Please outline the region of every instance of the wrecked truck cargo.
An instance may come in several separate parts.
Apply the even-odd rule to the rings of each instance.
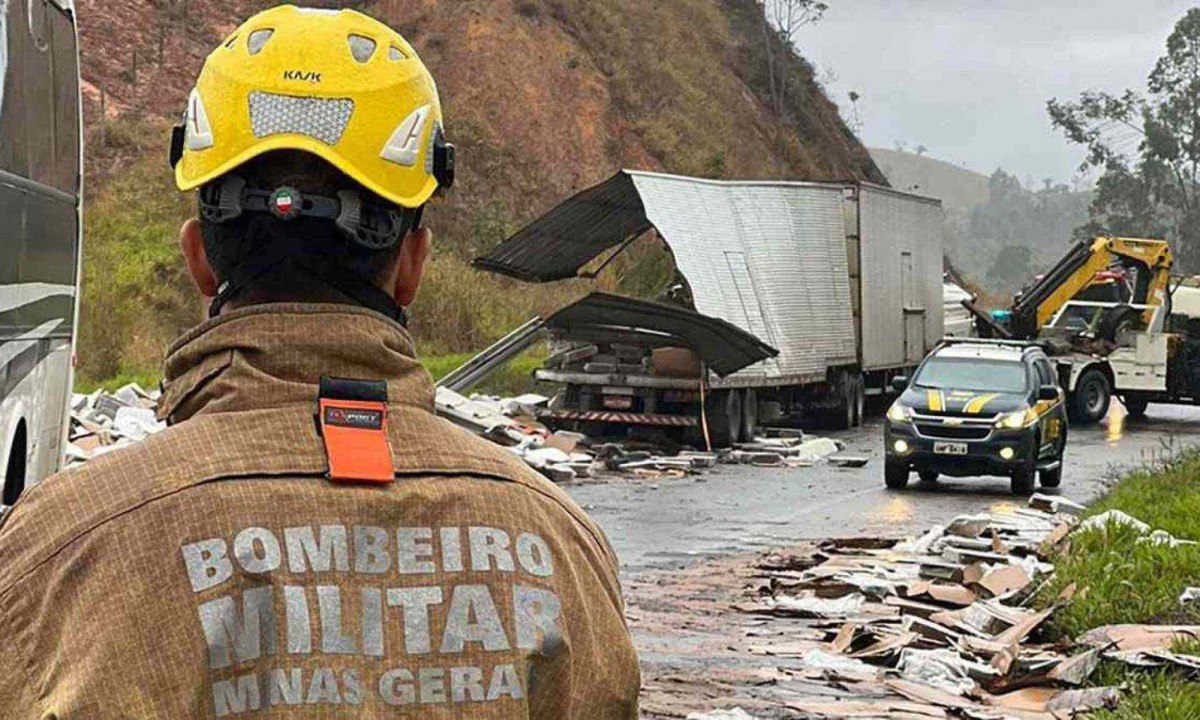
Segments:
[[[779,352],[725,376],[704,373],[705,421],[715,445],[752,440],[758,424],[785,424],[819,414],[839,428],[859,423],[865,395],[885,393],[892,377],[916,365],[942,336],[942,215],[940,202],[863,183],[767,182],[721,182],[625,170],[557,206],[474,263],[477,267],[531,282],[545,282],[590,275],[587,268],[602,265],[651,230],[670,250],[683,287],[672,298],[703,316],[724,320]],[[575,332],[570,344],[560,343],[551,359],[563,364],[546,368],[538,377],[564,385],[557,412],[616,412],[700,419],[700,396],[670,383],[693,370],[685,357],[662,348],[648,359],[626,351],[621,334],[603,333],[590,338]],[[633,372],[639,363],[651,372]]]

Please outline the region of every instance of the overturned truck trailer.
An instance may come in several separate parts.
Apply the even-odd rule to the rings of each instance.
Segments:
[[[588,329],[549,326],[551,337],[574,344],[583,355],[595,347],[602,360],[571,364],[570,347],[537,373],[537,379],[565,386],[553,413],[562,421],[664,424],[663,415],[694,425],[703,394],[707,423],[715,444],[751,437],[759,423],[785,423],[821,413],[843,428],[860,422],[865,395],[885,393],[891,377],[918,363],[943,334],[942,262],[943,258],[941,202],[859,182],[722,182],[625,170],[567,200],[475,262],[477,267],[531,282],[548,282],[575,277],[653,230],[672,253],[690,310],[722,321],[756,338],[772,352],[734,372],[713,372],[713,350],[678,336],[672,345],[694,351],[707,367],[689,370],[687,361],[658,346],[644,356],[644,372],[636,372],[636,348],[646,348],[636,311],[602,324],[602,312]]]

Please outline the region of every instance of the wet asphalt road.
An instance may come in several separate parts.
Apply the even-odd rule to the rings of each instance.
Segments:
[[[874,417],[861,429],[843,433],[821,433],[844,441],[847,452],[871,458],[864,468],[840,469],[825,466],[781,469],[722,465],[700,477],[572,486],[567,490],[604,528],[622,561],[624,574],[681,567],[700,557],[786,546],[799,540],[849,536],[917,534],[959,515],[1014,501],[1007,478],[943,478],[931,486],[917,482],[915,474],[907,491],[888,491],[883,484],[882,418]],[[1089,428],[1071,427],[1063,483],[1055,492],[1082,503],[1093,499],[1117,472],[1160,458],[1173,449],[1200,443],[1200,408],[1151,405],[1146,419],[1131,421],[1117,403],[1104,424]]]

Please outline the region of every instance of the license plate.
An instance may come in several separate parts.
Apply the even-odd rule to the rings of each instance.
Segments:
[[[968,452],[968,447],[966,443],[943,442],[938,442],[934,444],[934,451],[936,454],[957,455],[966,455]]]
[[[604,408],[609,409],[627,410],[632,408],[633,404],[633,399],[628,396],[604,396],[602,403]]]

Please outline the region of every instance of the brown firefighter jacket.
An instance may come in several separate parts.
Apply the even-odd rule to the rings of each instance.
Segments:
[[[191,331],[171,349],[160,413],[173,427],[135,446],[113,452],[31,488],[0,528],[0,719],[103,720],[113,718],[636,718],[639,669],[623,615],[614,554],[601,531],[567,495],[505,451],[434,417],[432,380],[414,359],[413,345],[403,328],[369,311],[334,305],[268,305],[236,310]],[[347,484],[328,481],[325,448],[314,419],[318,378],[323,375],[388,381],[387,427],[396,478],[389,484]]]

